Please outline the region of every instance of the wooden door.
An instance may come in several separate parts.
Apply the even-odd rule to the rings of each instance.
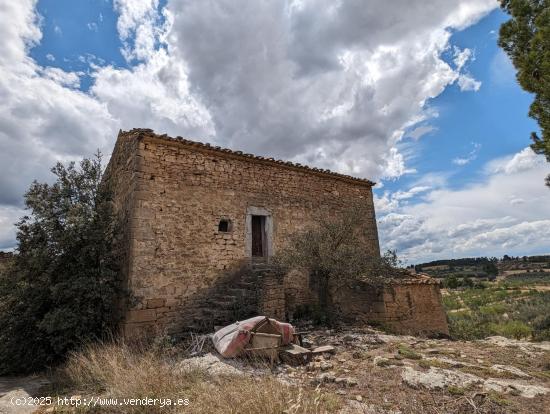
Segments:
[[[265,256],[265,235],[264,237],[265,229],[265,216],[254,216],[253,214],[252,218],[252,256],[261,257]]]

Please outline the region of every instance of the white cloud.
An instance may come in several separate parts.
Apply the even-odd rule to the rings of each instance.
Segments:
[[[487,170],[492,173],[497,173],[512,174],[532,169],[535,165],[545,166],[544,158],[536,154],[529,148],[525,148],[520,152],[512,156],[499,159],[493,161],[488,164]]]
[[[431,189],[431,187],[427,186],[417,186],[405,191],[398,191],[394,193],[393,198],[397,200],[406,200],[411,198],[421,193],[423,193]]]
[[[0,156],[0,242],[5,247],[9,239],[13,245],[13,222],[22,205],[22,195],[34,178],[42,181],[51,179],[48,169],[58,160],[73,160],[92,153],[98,148],[109,154],[117,128],[116,123],[103,104],[92,97],[74,89],[78,84],[78,74],[49,67],[45,69],[28,57],[28,49],[40,40],[41,35],[38,26],[39,17],[34,13],[35,1],[23,0],[16,2],[9,2],[1,9],[10,24],[0,26],[3,40],[0,44]]]
[[[463,68],[468,61],[468,60],[472,59],[473,61],[473,54],[471,50],[472,49],[466,48],[462,50],[455,46],[454,49],[454,57],[453,61],[459,70]]]
[[[455,158],[452,160],[453,164],[461,166],[463,166],[469,163],[477,158],[479,151],[481,148],[481,144],[477,143],[472,143],[473,147],[473,148],[468,154],[466,157],[459,157]]]
[[[456,67],[456,70],[460,71],[464,69],[466,64],[470,61],[475,60],[475,56],[471,49],[467,48],[461,50],[455,46],[453,56],[454,56],[453,61]],[[461,73],[458,77],[457,82],[461,91],[477,91],[480,89],[482,82],[473,78],[469,73]]]
[[[45,78],[49,79],[62,86],[73,88],[78,88],[80,84],[80,79],[77,73],[73,72],[66,72],[61,69],[53,67],[48,67],[44,68],[39,68],[38,70],[42,75]]]
[[[57,160],[75,159],[93,153],[97,147],[109,153],[119,128],[152,127],[158,131],[213,142],[256,153],[300,162],[371,178],[395,178],[415,170],[407,167],[407,157],[397,148],[406,131],[436,115],[425,103],[465,74],[449,65],[440,57],[449,47],[451,32],[468,27],[497,6],[493,0],[430,0],[420,5],[411,1],[383,2],[344,1],[258,2],[231,0],[215,2],[172,0],[160,11],[158,0],[115,0],[115,8],[120,15],[117,26],[130,69],[115,68],[87,58],[94,81],[88,94],[78,91],[79,73],[41,67],[29,57],[29,48],[41,39],[35,0],[22,0],[2,6],[3,19],[11,23],[1,26],[0,61],[0,206],[20,206],[22,193],[33,179],[48,180],[47,168]],[[55,25],[56,34],[63,35],[60,26]],[[0,234],[10,231],[0,227]]]
[[[196,88],[197,96],[212,116],[217,140],[226,145],[373,178],[396,177],[411,171],[396,146],[410,122],[425,110],[425,101],[442,93],[445,87],[459,79],[460,73],[442,60],[441,55],[449,46],[450,28],[460,28],[471,23],[496,6],[493,1],[431,1],[419,8],[414,2],[403,1],[388,7],[386,3],[352,1],[339,3],[304,1],[296,4],[226,1],[215,3],[173,1],[167,5],[174,22],[166,37],[170,52],[188,65],[189,82]]]
[[[407,136],[413,138],[414,140],[418,140],[423,136],[432,132],[438,131],[437,130],[437,128],[431,125],[422,125],[415,128],[408,133]]]
[[[476,92],[480,89],[482,82],[474,79],[471,75],[465,74],[461,74],[458,78],[458,84],[461,91],[476,91]]]
[[[543,157],[530,154],[528,148],[515,155],[491,161],[485,168],[487,174],[483,181],[465,188],[453,190],[446,188],[444,181],[442,186],[423,193],[422,200],[414,202],[402,203],[398,192],[393,194],[386,191],[382,197],[374,197],[379,217],[379,231],[382,248],[396,249],[399,255],[410,262],[418,262],[440,258],[512,254],[516,255],[533,254],[550,251],[550,221],[547,216],[550,203],[550,192],[544,186],[544,177],[549,171]],[[524,159],[531,159],[527,164]]]
[[[16,229],[14,225],[24,214],[24,210],[20,208],[11,206],[0,206],[0,251],[5,250],[9,250],[13,248],[14,244]]]

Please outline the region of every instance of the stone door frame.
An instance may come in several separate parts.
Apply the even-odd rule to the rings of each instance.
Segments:
[[[270,258],[273,254],[273,220],[271,211],[268,210],[262,207],[249,206],[246,211],[245,228],[245,256],[251,258],[252,256],[252,216],[261,216],[265,217],[265,226],[264,230],[266,239],[264,248],[265,250],[265,257]]]

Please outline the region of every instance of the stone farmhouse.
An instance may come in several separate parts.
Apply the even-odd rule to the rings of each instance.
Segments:
[[[161,333],[178,334],[190,329],[205,330],[253,315],[260,314],[285,320],[316,304],[317,296],[309,276],[296,272],[282,276],[271,270],[268,259],[282,246],[290,235],[327,216],[338,217],[351,203],[362,202],[368,211],[370,253],[380,255],[372,191],[373,182],[328,171],[230,150],[184,139],[158,135],[146,128],[120,132],[105,177],[112,185],[115,206],[121,225],[119,245],[123,278],[130,296],[123,306],[122,330],[126,337],[149,336]],[[411,276],[411,278],[377,289],[362,285],[348,290],[340,304],[342,313],[357,322],[382,323],[401,332],[448,333],[447,322],[442,308],[438,282],[423,276]]]

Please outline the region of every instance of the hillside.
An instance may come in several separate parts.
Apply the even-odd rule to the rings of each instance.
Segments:
[[[550,272],[550,255],[511,257],[506,255],[500,259],[494,257],[490,258],[486,257],[453,259],[440,260],[413,265],[414,271],[426,273],[433,277],[442,278],[448,278],[453,276],[459,278],[469,277],[489,279],[506,276],[513,274],[519,274],[537,272]]]

